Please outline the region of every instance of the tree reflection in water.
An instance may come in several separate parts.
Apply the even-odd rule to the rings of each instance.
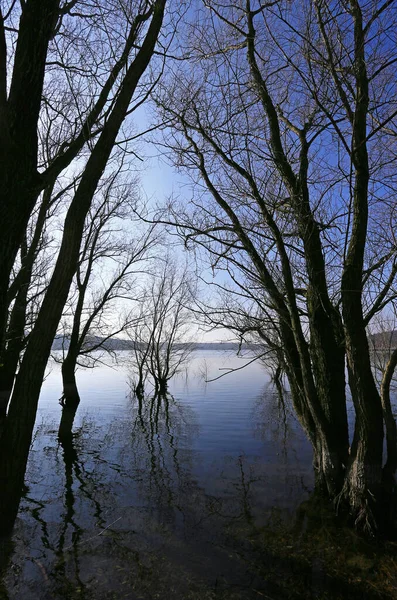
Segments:
[[[14,590],[9,599],[112,598],[150,598],[163,594],[179,599],[212,598],[215,593],[217,598],[257,598],[250,590],[252,579],[239,547],[237,552],[232,535],[233,523],[245,529],[254,527],[251,506],[251,488],[256,479],[241,455],[234,467],[235,478],[223,483],[225,490],[220,496],[207,493],[199,484],[196,473],[200,456],[192,450],[199,429],[193,410],[167,394],[131,399],[129,411],[102,427],[97,421],[83,418],[81,425],[72,432],[74,414],[64,410],[58,432],[48,423],[43,423],[36,441],[37,449],[32,454],[27,479],[29,486],[22,504],[22,516],[16,532],[17,547],[11,561],[19,568],[18,577],[8,574],[6,588]]]
[[[199,497],[201,492],[191,474],[190,438],[195,434],[194,415],[189,413],[189,409],[180,405],[170,394],[157,394],[147,397],[133,398],[133,426],[131,434],[131,445],[135,468],[144,475],[140,480],[139,488],[144,501],[149,501],[151,514],[160,525],[176,529],[189,518],[188,511],[193,497]]]

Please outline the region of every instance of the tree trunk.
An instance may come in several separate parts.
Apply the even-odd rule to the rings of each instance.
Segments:
[[[33,175],[31,180],[26,181],[26,174],[22,174],[14,169],[10,167],[11,175],[23,180],[28,190],[27,192],[21,184],[8,192],[12,195],[17,193],[19,197],[10,211],[12,214],[3,219],[3,212],[0,208],[0,221],[2,224],[2,232],[0,236],[1,248],[0,275],[0,343],[1,355],[4,355],[6,344],[6,334],[9,306],[8,291],[10,279],[10,274],[16,258],[20,244],[27,226],[31,210],[32,210],[37,199],[39,192],[28,188],[33,187]],[[8,386],[9,376],[5,374],[3,383],[3,362],[0,360],[0,395],[3,390],[9,393]],[[29,205],[30,209],[28,214],[24,215],[20,206],[20,200],[25,207]],[[1,176],[3,169],[0,169],[0,178],[4,181]],[[18,155],[15,160],[21,160]],[[0,194],[0,202],[3,201]],[[8,232],[3,230],[9,228]],[[6,227],[6,223],[11,223],[7,226]]]
[[[392,410],[390,398],[390,387],[397,363],[397,349],[394,349],[384,371],[384,372],[381,384],[381,397],[383,414],[386,428],[387,458],[384,469],[394,473],[397,468],[397,428],[395,419]]]
[[[380,517],[379,510],[381,505],[382,483],[383,431],[383,417],[380,397],[376,387],[371,368],[368,344],[364,326],[360,328],[358,318],[351,321],[346,319],[348,324],[346,328],[347,352],[349,380],[356,416],[354,435],[350,453],[350,459],[342,496],[347,500],[350,510],[354,517],[356,526],[366,532],[371,533],[376,529]]]
[[[299,420],[313,447],[313,460],[315,475],[316,490],[320,493],[333,498],[341,491],[347,462],[347,452],[345,436],[340,434],[327,421],[319,400],[311,368],[311,362],[303,340],[300,347],[295,343],[295,337],[288,323],[280,322],[280,328],[284,351],[286,372],[290,385],[294,408]],[[343,412],[340,418],[343,423]]]
[[[11,539],[6,537],[4,538],[0,538],[0,598],[3,600],[9,600],[9,596],[5,582],[5,577],[10,566],[11,559],[13,555],[14,549],[14,544]]]
[[[12,529],[17,514],[22,493],[27,462],[36,415],[37,403],[44,373],[41,367],[42,358],[41,353],[36,360],[33,352],[28,364],[29,370],[28,377],[25,369],[25,377],[20,377],[21,372],[17,375],[14,391],[17,391],[19,399],[26,398],[33,398],[34,402],[25,402],[18,406],[11,404],[0,441],[0,535],[9,533]]]
[[[68,353],[68,354],[62,365],[63,393],[63,406],[71,408],[74,407],[77,409],[80,399],[76,382],[75,372],[76,368],[76,357],[73,355]]]
[[[1,182],[0,195],[0,244],[2,256],[0,263],[0,347],[2,347],[6,328],[8,308],[7,292],[9,283],[10,274],[30,216],[42,187],[42,182],[37,169],[38,140],[37,127],[40,111],[47,53],[49,41],[53,33],[59,9],[59,0],[33,0],[23,4],[19,24],[19,31],[14,58],[8,97],[0,105],[0,178]]]
[[[355,107],[352,128],[351,154],[354,171],[354,182],[351,232],[341,282],[342,311],[345,330],[347,360],[349,371],[349,381],[356,414],[355,429],[347,475],[343,491],[355,520],[357,526],[368,532],[375,530],[379,519],[382,473],[383,435],[383,417],[380,397],[373,376],[362,306],[364,260],[368,230],[368,191],[370,176],[367,142],[367,125],[369,102],[369,82],[366,65],[366,39],[361,8],[357,0],[351,0],[351,13],[354,24]]]
[[[72,430],[74,421],[78,406],[78,403],[73,403],[69,401],[66,405],[66,402],[63,406],[61,419],[58,431],[58,437],[59,441],[63,447],[66,453],[67,448],[73,447],[73,437]]]
[[[54,185],[50,184],[44,192],[36,223],[33,237],[28,248],[26,233],[25,231],[20,249],[21,255],[21,265],[18,273],[8,290],[8,307],[14,301],[4,342],[0,354],[0,418],[5,416],[19,361],[24,345],[28,291],[32,278],[32,271],[46,220],[48,208],[50,204]]]
[[[138,369],[138,380],[136,384],[135,385],[134,390],[135,394],[138,399],[143,399],[144,395],[144,382],[145,378],[144,375],[143,370],[139,364]]]
[[[91,204],[92,198],[111,154],[119,131],[129,107],[131,99],[142,75],[150,62],[162,23],[166,0],[157,0],[154,6],[152,19],[145,38],[134,60],[130,65],[122,83],[112,111],[89,158],[82,177],[66,216],[61,246],[55,268],[24,355],[20,370],[16,379],[4,431],[0,441],[0,513],[3,517],[1,525],[3,531],[11,531],[18,510],[36,415],[39,396],[46,366],[52,345],[77,265],[85,219]]]
[[[2,366],[0,370],[0,418],[5,417],[8,404],[12,390],[20,356],[23,348],[25,331],[28,282],[23,281],[15,299],[14,305],[11,312],[10,322],[7,333],[7,345],[2,353],[1,360]]]
[[[167,379],[161,378],[155,380],[155,384],[156,394],[160,397],[164,396],[167,394],[168,388],[168,383]]]

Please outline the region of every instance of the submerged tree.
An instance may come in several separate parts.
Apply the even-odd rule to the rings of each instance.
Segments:
[[[378,2],[304,0],[306,2],[244,0],[232,2],[204,0],[205,9],[187,38],[194,75],[179,72],[172,86],[164,91],[158,101],[161,111],[174,121],[166,133],[166,142],[178,167],[189,172],[194,182],[192,207],[176,206],[172,220],[188,243],[194,243],[208,252],[214,269],[225,268],[230,286],[244,304],[244,313],[223,314],[219,321],[244,335],[265,340],[270,322],[276,326],[296,413],[313,446],[316,488],[349,507],[358,527],[373,531],[382,518],[385,480],[397,465],[388,460],[383,468],[383,428],[388,419],[372,371],[366,328],[377,313],[397,297],[393,286],[397,269],[397,248],[392,233],[396,223],[394,195],[396,174],[396,46],[389,41],[397,23],[397,13],[394,1]],[[345,360],[348,368],[348,382],[355,409],[355,426],[351,447],[349,443],[346,403]]]
[[[110,348],[112,338],[126,331],[130,324],[133,303],[140,300],[137,296],[137,275],[147,270],[151,256],[151,252],[157,241],[153,227],[139,232],[139,228],[131,218],[138,202],[132,185],[117,180],[117,172],[105,181],[87,216],[75,279],[75,286],[67,303],[63,335],[67,350],[62,359],[62,370],[63,388],[62,405],[76,407],[80,400],[76,382],[75,372],[78,365],[93,367]],[[119,301],[130,304],[130,308],[120,306]]]
[[[134,343],[134,366],[137,376],[134,385],[135,392],[138,397],[143,395],[145,380],[149,374],[154,384],[155,393],[161,396],[166,394],[169,380],[177,373],[186,362],[193,348],[192,344],[188,342],[191,325],[191,309],[194,295],[193,286],[193,280],[187,269],[180,272],[175,264],[167,258],[160,269],[152,275],[142,294],[143,298],[135,324],[130,330],[129,334]]]

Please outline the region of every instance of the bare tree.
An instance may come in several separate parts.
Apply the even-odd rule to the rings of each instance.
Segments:
[[[186,362],[193,348],[189,340],[191,336],[192,320],[191,308],[194,296],[194,280],[186,268],[181,273],[173,261],[167,258],[161,267],[151,277],[142,294],[144,299],[142,303],[134,326],[130,331],[130,337],[134,342],[134,366],[137,376],[134,386],[136,396],[143,396],[144,385],[148,375],[152,378],[156,394],[162,395],[166,394],[169,380],[177,373]]]
[[[123,2],[111,6],[109,18],[121,20],[124,36],[120,36],[121,43],[103,45],[107,56],[103,69],[98,62],[90,72],[95,88],[94,96],[86,97],[83,92],[87,81],[82,87],[74,105],[80,108],[71,120],[57,113],[59,107],[53,106],[56,131],[62,136],[62,125],[67,131],[61,149],[46,170],[40,173],[40,158],[38,154],[38,124],[42,117],[42,100],[46,71],[52,62],[66,64],[59,57],[56,41],[60,30],[66,40],[65,28],[77,23],[81,26],[80,33],[67,47],[75,48],[88,23],[97,24],[97,36],[102,37],[102,2],[93,3],[87,13],[72,11],[77,2],[61,3],[57,0],[29,0],[17,6],[14,1],[6,14],[1,14],[0,42],[3,49],[0,70],[0,108],[1,116],[0,171],[3,183],[1,193],[1,237],[4,259],[1,264],[0,281],[0,334],[4,336],[7,311],[6,299],[10,273],[32,210],[41,191],[59,176],[85,148],[86,164],[65,216],[62,240],[56,264],[22,360],[12,395],[0,449],[0,511],[3,515],[2,528],[5,532],[12,527],[17,512],[36,413],[39,394],[47,361],[78,261],[84,224],[97,187],[116,145],[121,142],[119,136],[124,120],[149,94],[154,80],[142,87],[138,86],[154,55],[162,27],[167,0],[143,0],[130,5],[131,10],[126,10]],[[15,37],[16,48],[12,63],[11,84],[7,87],[7,34]],[[20,10],[19,26],[6,29],[8,20],[17,19]],[[66,80],[77,63],[64,70]],[[92,32],[86,46],[94,43],[96,36]],[[50,41],[54,49],[54,62],[49,55]]]
[[[140,44],[145,26],[155,12],[164,9],[159,3],[137,2],[127,7],[121,2],[112,2],[111,6],[96,0],[84,4],[84,10],[78,10],[80,1],[30,0],[24,3],[6,2],[0,12],[1,74],[0,90],[1,150],[0,164],[2,181],[1,212],[3,257],[0,278],[1,301],[0,312],[1,321],[0,331],[3,337],[6,318],[6,297],[10,273],[32,211],[41,191],[51,184],[74,159],[84,151],[86,156],[91,139],[97,139],[113,109],[122,88],[122,83],[128,61],[134,57],[134,45]],[[43,161],[39,144],[39,137],[45,137],[48,143],[55,142],[50,165]],[[119,24],[118,36],[109,37],[110,27],[103,27],[107,19],[114,25]]]
[[[309,0],[304,2],[243,0],[230,3],[204,0],[205,8],[187,39],[195,74],[180,73],[157,101],[163,113],[173,120],[173,128],[166,131],[166,145],[173,150],[175,163],[192,175],[194,196],[190,209],[179,204],[168,221],[177,225],[187,244],[197,244],[212,256],[214,269],[226,268],[237,292],[260,308],[242,328],[263,338],[270,321],[276,324],[282,342],[283,358],[297,415],[313,446],[316,488],[349,507],[357,526],[373,531],[382,518],[382,507],[387,495],[384,485],[390,465],[382,469],[384,411],[372,370],[365,327],[384,306],[395,300],[396,246],[392,232],[395,227],[395,118],[397,111],[394,68],[397,55],[387,38],[397,22],[395,2],[328,2]],[[346,404],[345,359],[356,416],[353,443],[349,444]]]
[[[107,352],[112,338],[124,332],[130,325],[132,306],[122,308],[120,301],[131,305],[139,300],[137,293],[138,287],[137,276],[148,270],[152,252],[158,240],[153,227],[148,228],[144,231],[133,221],[132,216],[136,210],[138,201],[133,183],[126,184],[118,180],[118,172],[106,180],[91,207],[87,216],[75,279],[75,286],[67,303],[63,336],[68,349],[62,360],[63,395],[62,404],[76,409],[80,400],[76,382],[75,373],[78,365],[92,367],[103,358],[103,352]],[[117,323],[114,316],[119,312],[120,317]]]

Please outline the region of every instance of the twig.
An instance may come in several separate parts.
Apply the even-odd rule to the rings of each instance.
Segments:
[[[76,545],[82,545],[80,544],[86,543],[91,540],[95,538],[100,536],[114,524],[122,518],[120,517],[118,518],[107,526],[97,534],[83,541]],[[65,547],[65,551],[69,550],[73,547],[76,546],[72,544],[66,548]]]

